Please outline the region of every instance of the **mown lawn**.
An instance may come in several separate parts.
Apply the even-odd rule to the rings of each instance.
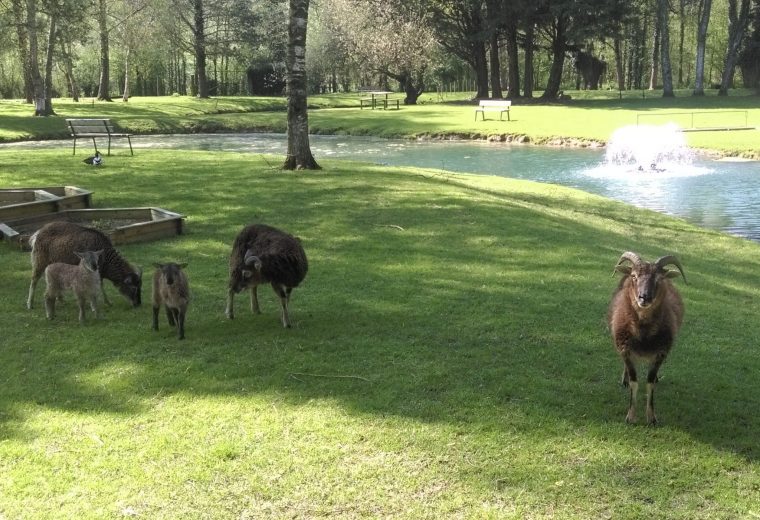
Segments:
[[[511,112],[511,121],[499,121],[491,112],[486,122],[474,120],[474,102],[467,101],[467,94],[425,94],[417,106],[404,106],[399,110],[360,110],[358,93],[309,97],[310,129],[313,133],[365,135],[414,138],[465,138],[509,140],[539,144],[556,144],[593,145],[606,142],[615,130],[623,126],[640,124],[659,125],[674,122],[681,126],[722,127],[750,126],[756,129],[748,131],[695,132],[686,135],[691,147],[717,151],[721,154],[760,158],[760,104],[757,97],[744,90],[724,98],[711,95],[701,98],[693,98],[686,92],[679,92],[677,98],[665,99],[647,91],[645,99],[630,91],[621,100],[609,91],[595,93],[585,91],[571,93],[575,98],[563,104],[544,104],[517,100]],[[67,138],[65,117],[110,117],[123,129],[137,134],[253,131],[286,132],[286,98],[229,97],[201,100],[189,97],[134,97],[127,103],[86,100],[76,103],[62,99],[53,101],[57,117],[35,118],[30,115],[31,107],[16,101],[0,101],[0,141],[43,138]]]
[[[0,152],[0,186],[76,185],[93,190],[96,207],[154,205],[187,214],[186,233],[178,238],[120,247],[125,257],[149,270],[154,261],[187,261],[194,297],[183,343],[162,323],[160,332],[150,331],[149,287],[143,287],[143,307],[133,310],[108,286],[114,304],[100,321],[78,326],[72,299],[61,306],[56,322],[48,322],[41,307],[25,310],[30,256],[0,244],[0,332],[0,518],[448,518],[754,518],[760,515],[760,399],[757,395],[760,245],[693,227],[687,223],[566,188],[505,179],[327,161],[319,172],[284,172],[271,167],[283,159],[232,153],[148,151],[113,155],[97,170],[62,151]],[[672,252],[681,257],[690,285],[679,284],[687,309],[682,335],[660,374],[657,428],[624,424],[625,394],[617,385],[621,368],[604,325],[605,308],[616,281],[610,273],[621,252],[631,249],[649,258]],[[251,316],[241,294],[235,321],[224,318],[228,251],[241,226],[258,221],[282,227],[301,236],[310,260],[310,273],[292,297],[293,330],[282,329],[272,292],[262,291],[263,315]]]

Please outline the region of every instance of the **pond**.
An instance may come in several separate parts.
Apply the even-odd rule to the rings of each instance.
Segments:
[[[344,136],[310,136],[312,151],[318,161],[324,158],[344,158],[398,166],[430,167],[456,172],[469,172],[560,184],[683,218],[697,225],[760,241],[760,161],[739,162],[717,161],[701,157],[686,157],[679,145],[668,141],[672,136],[642,129],[651,142],[638,142],[629,135],[624,137],[627,149],[615,152],[614,138],[606,150],[557,148],[484,142],[392,140],[368,137]],[[133,138],[134,148],[198,149],[286,155],[286,137],[281,134],[196,134],[190,135],[138,136]],[[69,147],[69,141],[2,144],[0,149],[23,147]],[[621,161],[610,160],[610,153],[624,157]],[[654,149],[665,146],[664,152]],[[632,159],[631,154],[641,156]]]

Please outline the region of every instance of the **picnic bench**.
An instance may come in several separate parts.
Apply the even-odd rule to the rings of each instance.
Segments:
[[[376,91],[360,89],[360,93],[369,94],[370,98],[360,98],[360,109],[362,109],[366,106],[372,109],[379,108],[381,105],[383,109],[387,109],[391,107],[395,104],[396,110],[400,109],[400,100],[396,98],[389,99],[388,95],[394,93],[390,91]]]
[[[477,121],[478,112],[482,114],[482,120],[485,120],[485,111],[499,111],[500,115],[499,119],[502,120],[502,115],[506,112],[509,120],[511,121],[509,111],[510,113],[511,101],[509,100],[480,100],[479,105],[475,110],[475,120]]]
[[[127,138],[129,145],[131,155],[134,155],[131,143],[131,134],[127,133],[118,132],[115,128],[110,119],[65,119],[72,137],[74,138],[73,153],[75,156],[77,139],[82,138],[92,139],[93,144],[96,152],[98,151],[96,142],[96,138],[108,138],[108,148],[107,155],[110,156],[111,142],[111,138]]]

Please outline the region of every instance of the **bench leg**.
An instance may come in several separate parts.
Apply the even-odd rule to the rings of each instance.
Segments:
[[[96,153],[98,152],[96,141],[97,140],[93,137],[92,139],[94,148]]]
[[[109,135],[108,142],[107,155],[110,156],[111,143],[111,139]]]
[[[76,153],[76,137],[74,137],[73,154],[71,155],[75,155]]]
[[[128,141],[130,149],[130,153],[132,157],[133,155],[133,151],[131,143],[131,139],[130,136],[127,136]]]

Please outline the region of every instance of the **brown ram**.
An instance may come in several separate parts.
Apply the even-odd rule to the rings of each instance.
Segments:
[[[629,388],[629,405],[625,421],[631,423],[636,421],[635,407],[638,384],[635,362],[642,361],[648,362],[646,410],[648,424],[655,425],[657,421],[654,409],[654,390],[659,368],[669,353],[683,320],[684,308],[680,295],[670,280],[680,274],[686,280],[681,264],[674,255],[663,256],[654,262],[644,262],[637,253],[624,252],[615,267],[615,271],[623,274],[610,303],[608,314],[608,322],[615,346],[624,364],[624,369],[621,384]],[[674,265],[679,271],[665,269],[669,265]]]

